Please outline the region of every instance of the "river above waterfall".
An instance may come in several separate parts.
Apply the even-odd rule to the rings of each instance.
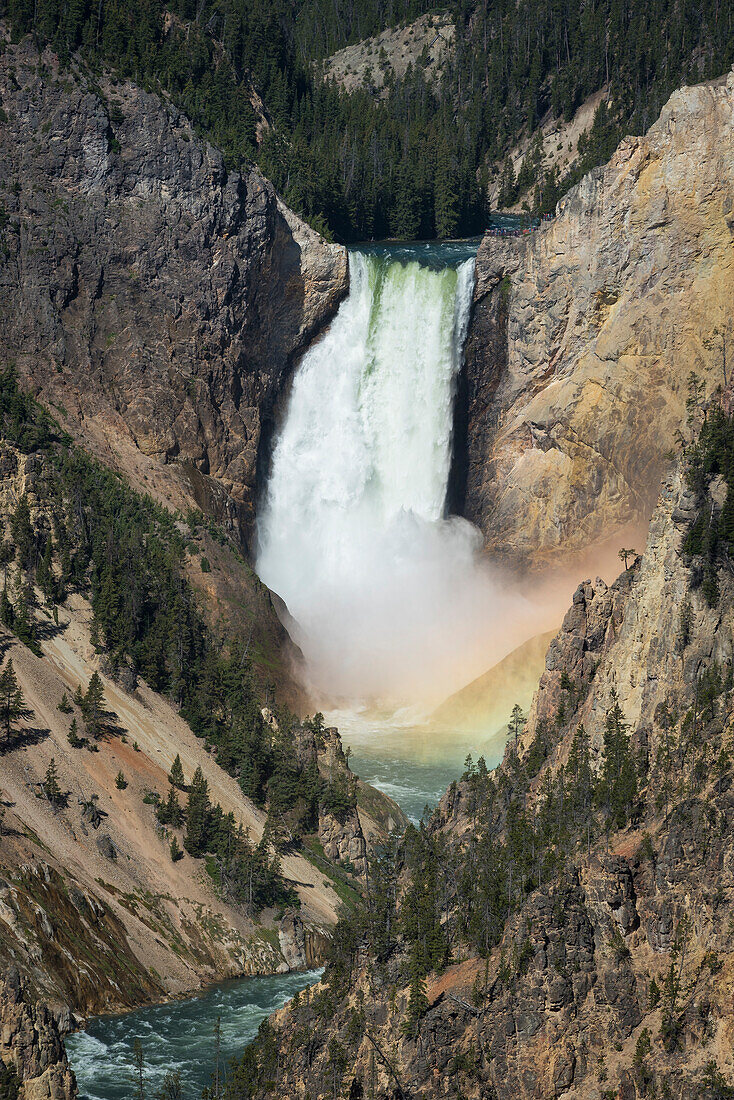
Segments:
[[[143,1053],[147,1097],[156,1097],[167,1071],[179,1071],[185,1100],[198,1100],[204,1087],[211,1085],[216,1059],[215,1025],[220,1021],[220,1061],[222,1075],[232,1059],[239,1058],[244,1048],[255,1036],[262,1020],[281,1007],[297,992],[319,980],[321,970],[268,977],[247,978],[216,984],[198,996],[140,1009],[122,1015],[98,1017],[89,1021],[86,1029],[66,1038],[66,1047],[71,1065],[77,1077],[81,1100],[128,1100],[133,1094],[133,1056],[135,1039],[139,1040]]]

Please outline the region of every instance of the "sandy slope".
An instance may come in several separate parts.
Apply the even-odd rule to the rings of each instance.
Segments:
[[[431,723],[439,730],[472,730],[488,735],[501,734],[502,743],[506,738],[506,723],[514,704],[518,703],[524,710],[528,710],[544,667],[545,655],[555,632],[549,632],[534,636],[524,642],[486,672],[452,695],[437,707],[431,715]]]
[[[428,80],[435,81],[440,80],[445,60],[452,55],[456,28],[447,14],[425,14],[412,23],[388,29],[378,35],[345,47],[323,61],[324,79],[334,80],[340,87],[349,92],[361,87],[366,80],[378,88],[384,87],[386,70],[391,69],[397,78],[403,78],[409,66],[420,67]]]
[[[71,717],[56,709],[65,689],[70,697],[80,682],[84,689],[98,662],[89,638],[90,609],[84,600],[73,597],[59,612],[61,632],[43,644],[43,660],[8,636],[4,637],[27,701],[34,713],[27,725],[49,732],[36,744],[13,750],[0,757],[0,788],[9,807],[6,822],[17,835],[0,837],[0,861],[12,889],[0,905],[0,960],[10,940],[2,932],[14,926],[18,942],[41,973],[41,984],[53,986],[53,976],[42,973],[48,952],[43,942],[33,942],[38,930],[19,930],[12,872],[27,863],[41,861],[60,871],[67,882],[74,881],[121,920],[134,955],[148,971],[158,972],[164,991],[175,993],[198,986],[200,981],[230,974],[287,969],[273,924],[263,913],[263,926],[256,926],[242,913],[218,898],[202,861],[186,856],[175,864],[170,859],[169,842],[143,798],[147,790],[168,791],[167,775],[176,752],[180,754],[187,780],[200,765],[209,783],[211,798],[233,813],[256,841],[262,833],[264,814],[245,798],[234,780],[223,772],[167,701],[142,685],[131,695],[102,675],[107,702],[126,734],[101,743],[99,753],[69,747],[67,733]],[[303,923],[318,931],[334,923],[339,898],[320,872],[298,855],[283,859],[284,874],[298,883]],[[57,761],[62,789],[71,792],[67,809],[55,813],[36,788],[52,756]],[[97,831],[83,821],[78,798],[99,794],[99,805],[109,815]],[[113,859],[99,848],[107,835],[118,855]],[[119,770],[124,773],[128,787],[118,791],[114,782]]]

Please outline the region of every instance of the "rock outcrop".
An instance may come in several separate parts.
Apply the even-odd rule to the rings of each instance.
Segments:
[[[328,936],[311,927],[305,926],[298,912],[289,909],[284,915],[279,924],[278,931],[280,950],[289,968],[293,970],[309,969],[322,964],[329,942]]]
[[[351,772],[338,730],[334,727],[322,729],[317,733],[311,725],[307,724],[294,729],[293,733],[298,761],[304,767],[317,766],[322,778],[342,792],[343,804],[338,807],[323,805],[319,808],[318,837],[326,857],[334,863],[343,865],[361,877],[367,876],[368,854],[374,842],[383,843],[387,836],[394,831],[404,829],[408,822],[406,815],[390,797],[361,781]]]
[[[326,856],[331,861],[352,867],[356,873],[363,876],[367,871],[367,846],[361,825],[358,811],[355,806],[342,815],[325,812],[320,813],[318,835]]]
[[[77,1093],[76,1081],[68,1062],[56,1019],[45,1005],[32,1003],[17,968],[12,965],[0,981],[0,1062],[13,1070],[20,1084],[19,1100],[75,1100]]]
[[[50,51],[40,58],[29,41],[5,47],[0,58],[0,102],[5,116],[0,131],[0,176],[3,180],[0,282],[0,338],[6,360],[14,360],[23,379],[83,444],[149,490],[182,506],[195,502],[227,522],[247,542],[251,534],[259,468],[265,468],[274,410],[298,354],[327,323],[348,285],[346,250],[326,243],[284,205],[258,170],[228,171],[219,152],[198,138],[190,122],[170,104],[136,86],[102,78],[99,84],[74,64],[63,72]]]
[[[730,372],[734,354],[730,316],[734,291],[734,74],[723,80],[675,92],[646,136],[624,139],[608,164],[585,177],[558,205],[556,217],[532,236],[506,239],[486,236],[479,248],[474,312],[468,335],[458,406],[454,506],[482,529],[490,555],[536,568],[567,561],[595,542],[621,537],[650,518],[665,458],[684,419],[689,373],[697,372],[709,398]]]
[[[691,588],[691,567],[681,553],[683,541],[696,512],[695,500],[679,469],[665,475],[657,507],[651,521],[644,555],[609,588],[600,580],[580,584],[560,631],[550,646],[523,740],[526,747],[532,743],[542,723],[547,729],[583,724],[596,751],[601,748],[606,716],[613,691],[622,702],[626,719],[635,730],[648,731],[659,725],[660,708],[679,714],[696,693],[696,685],[705,669],[715,663],[724,676],[734,660],[734,587],[728,574],[721,573],[722,592],[717,607],[710,607],[700,587]],[[652,740],[645,750],[653,753],[658,746]]]

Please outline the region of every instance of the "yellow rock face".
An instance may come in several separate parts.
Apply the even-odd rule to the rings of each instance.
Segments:
[[[464,511],[483,528],[490,553],[511,556],[535,568],[573,556],[587,546],[648,521],[667,457],[685,421],[689,374],[694,371],[702,380],[707,401],[729,379],[734,353],[734,72],[727,80],[676,91],[646,136],[625,139],[607,166],[591,173],[559,203],[556,218],[531,237],[506,240],[486,237],[479,249],[474,317],[467,344],[467,440]]]

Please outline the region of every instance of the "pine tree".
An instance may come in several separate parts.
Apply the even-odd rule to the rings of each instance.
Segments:
[[[22,690],[19,685],[12,661],[10,658],[7,664],[0,674],[0,735],[4,744],[9,745],[16,737],[18,720],[31,717],[33,712],[26,706]]]
[[[119,770],[116,779],[116,788],[120,790],[124,790],[127,788],[128,784],[122,770]]]
[[[178,1070],[166,1071],[159,1093],[158,1091],[156,1100],[183,1100],[183,1090],[180,1072]]]
[[[593,789],[593,777],[588,736],[583,725],[579,725],[572,743],[566,768],[569,785],[568,798],[575,822],[589,822]]]
[[[498,202],[500,209],[504,209],[514,204],[516,197],[516,182],[514,168],[512,159],[508,156],[505,162],[502,173]]]
[[[58,772],[54,756],[51,757],[42,786],[46,796],[51,804],[55,809],[65,804],[67,799],[60,787],[58,780]]]
[[[14,558],[14,549],[10,540],[6,539],[0,543],[0,565],[3,569],[3,581],[5,587],[7,584],[7,568]]]
[[[92,674],[87,690],[82,699],[81,708],[86,730],[94,739],[100,739],[107,730],[106,716],[104,706],[104,691],[101,679],[96,671]]]
[[[61,713],[66,714],[72,713],[73,708],[68,698],[66,691],[64,691],[61,700],[57,706],[57,708]]]
[[[160,803],[157,812],[157,816],[160,823],[166,825],[170,825],[175,828],[180,827],[184,819],[184,812],[178,801],[174,788],[169,788],[168,796],[165,802]]]
[[[86,743],[78,734],[78,726],[76,717],[74,717],[71,722],[68,733],[68,739],[69,745],[73,748],[80,748]]]
[[[448,148],[444,145],[441,150],[437,162],[434,184],[434,211],[436,236],[443,239],[452,237],[456,235],[459,223],[459,197],[456,185],[456,174],[452,165]]]
[[[35,541],[27,496],[23,494],[11,518],[11,533],[16,552],[16,556],[21,569],[25,571],[29,570],[33,567],[35,552]]]
[[[206,850],[208,829],[211,810],[208,792],[208,784],[203,775],[201,768],[197,765],[190,787],[186,815],[186,831],[184,839],[184,847],[192,856],[202,856]]]
[[[54,601],[56,588],[52,565],[52,540],[50,535],[46,540],[43,556],[39,562],[36,571],[36,582],[49,602]]]
[[[176,862],[183,858],[184,853],[180,847],[177,837],[174,835],[170,842],[170,854],[172,862]]]
[[[515,752],[517,752],[519,736],[525,724],[525,717],[519,704],[516,703],[513,707],[510,720],[508,724],[508,732],[513,736]]]
[[[629,568],[628,562],[631,557],[638,557],[635,548],[621,548],[618,552],[618,556],[624,565],[625,570],[626,572]]]
[[[401,164],[395,173],[394,186],[394,199],[390,217],[390,232],[393,237],[404,240],[412,240],[417,236],[420,225],[419,197],[416,190],[415,181],[409,168]]]
[[[329,1042],[327,1050],[328,1056],[326,1063],[327,1072],[331,1079],[331,1092],[333,1100],[337,1100],[342,1094],[341,1090],[343,1079],[349,1064],[347,1053],[343,1046],[336,1038],[332,1038]]]
[[[19,640],[38,656],[42,656],[42,652],[38,643],[36,625],[33,613],[37,603],[34,589],[31,583],[22,586],[14,612],[13,630]]]
[[[630,726],[625,722],[616,691],[612,691],[612,706],[607,712],[604,737],[604,747],[600,793],[610,822],[621,828],[629,821],[638,790],[636,765],[631,752],[628,731]]]
[[[183,790],[185,786],[185,779],[183,769],[179,753],[177,753],[174,759],[168,778],[171,785],[179,790]]]
[[[408,1036],[414,1037],[418,1034],[420,1020],[425,1014],[429,1006],[426,988],[425,979],[420,966],[416,960],[411,959],[411,976],[407,1016],[403,1029]]]
[[[7,584],[6,582],[0,595],[0,622],[9,629],[13,630],[15,616],[14,609],[7,593]]]

